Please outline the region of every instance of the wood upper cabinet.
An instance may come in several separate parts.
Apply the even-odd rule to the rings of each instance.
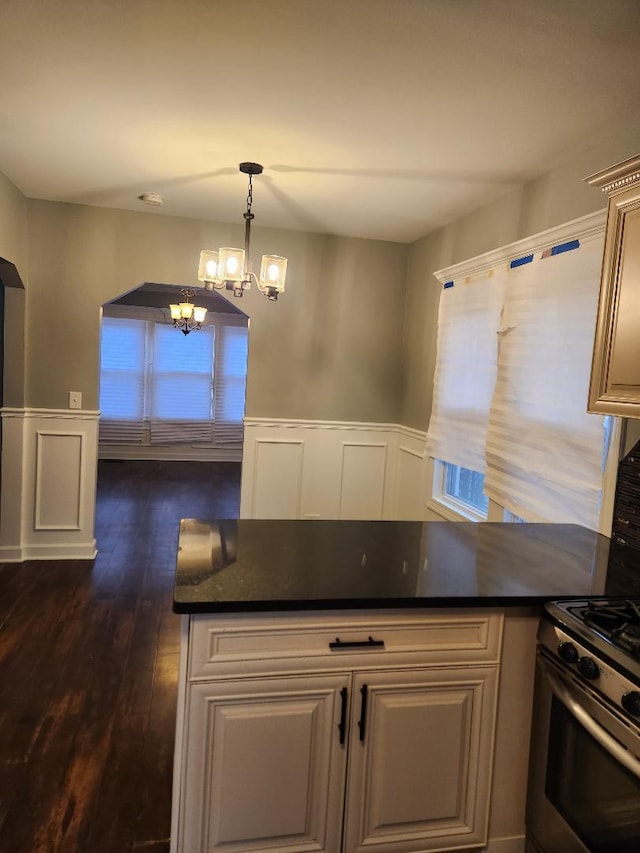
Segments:
[[[640,418],[640,155],[586,178],[588,183],[601,188],[609,197],[604,253],[588,406],[590,412],[636,418]]]

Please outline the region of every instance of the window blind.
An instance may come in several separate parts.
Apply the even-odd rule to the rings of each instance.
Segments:
[[[141,444],[143,437],[145,386],[145,351],[146,321],[131,319],[123,320],[105,317],[102,322],[100,401],[101,416],[99,426],[99,438],[100,442],[131,444]]]
[[[149,377],[150,432],[152,444],[158,444],[211,442],[213,435],[213,387],[215,330],[213,326],[205,326],[198,331],[187,336],[178,334],[172,326],[161,324],[153,324],[151,367]]]
[[[503,299],[506,272],[488,271],[469,281],[447,282],[441,294],[438,319],[438,339],[434,383],[433,407],[427,435],[427,451],[435,458],[483,473],[486,469],[485,448],[490,405],[496,378],[497,350],[497,336]]]
[[[169,444],[182,443],[214,445],[242,445],[248,344],[248,327],[221,320],[187,336],[179,334],[172,326],[150,320],[119,317],[103,317],[101,350],[100,442],[111,444]]]
[[[243,440],[243,419],[244,415],[248,345],[248,328],[239,326],[225,326],[219,328],[216,347],[216,358],[217,368],[215,373],[214,394],[214,435],[216,444],[241,444]]]
[[[601,237],[565,245],[572,249],[555,254],[551,251],[509,271],[501,327],[496,381],[490,413],[486,447],[487,469],[484,488],[488,496],[512,512],[532,520],[579,523],[597,530],[602,483],[604,418],[586,412],[603,243]]]

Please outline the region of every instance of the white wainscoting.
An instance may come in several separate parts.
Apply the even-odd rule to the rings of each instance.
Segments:
[[[0,412],[2,427],[0,510],[0,561],[17,562],[32,559],[94,559],[96,552],[94,530],[98,412],[40,409],[2,408]]]
[[[349,422],[285,420],[246,418],[245,423],[240,515],[245,518],[405,519],[422,520],[426,513],[426,476],[425,433],[397,425]]]

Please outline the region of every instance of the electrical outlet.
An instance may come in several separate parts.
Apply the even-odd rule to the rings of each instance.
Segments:
[[[78,391],[70,391],[68,404],[70,409],[81,409],[82,403],[82,393]]]

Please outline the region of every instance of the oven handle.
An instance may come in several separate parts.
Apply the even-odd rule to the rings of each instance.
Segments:
[[[554,693],[567,709],[600,745],[617,761],[625,767],[637,777],[640,778],[640,761],[614,739],[605,729],[601,727],[573,697],[566,688],[550,670],[547,664],[540,660],[544,677],[547,679]]]

